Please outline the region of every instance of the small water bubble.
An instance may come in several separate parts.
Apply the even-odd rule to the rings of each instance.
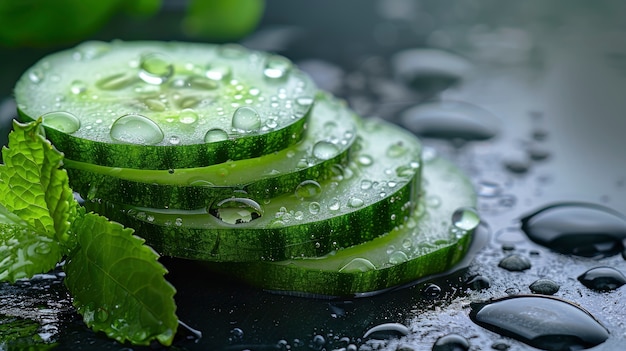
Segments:
[[[75,80],[70,83],[70,90],[72,94],[76,95],[80,95],[86,92],[87,88],[86,84],[83,81],[79,80]]]
[[[268,57],[264,67],[263,74],[265,77],[271,80],[278,80],[286,78],[292,68],[292,64],[290,60],[284,57],[276,55]]]
[[[502,192],[502,188],[499,183],[483,180],[478,183],[477,188],[477,192],[479,196],[487,198],[491,198],[499,196]]]
[[[467,280],[466,285],[469,289],[476,291],[487,289],[491,286],[491,282],[488,278],[481,275],[476,275],[471,277]]]
[[[188,108],[181,110],[179,114],[179,121],[184,124],[188,124],[187,125],[195,123],[198,119],[198,115],[196,111],[192,109]]]
[[[355,197],[353,197],[349,199],[348,203],[349,207],[356,208],[361,207],[364,205],[364,201],[362,199]]]
[[[217,128],[214,128],[207,131],[204,137],[204,140],[206,143],[217,142],[223,141],[228,139],[228,133],[225,131],[221,129]]]
[[[328,209],[330,209],[332,211],[337,211],[341,208],[341,204],[338,198],[335,197],[331,199],[328,204]]]
[[[543,278],[535,281],[528,286],[532,293],[538,294],[549,295],[553,295],[559,291],[560,287],[557,283],[552,280]]]
[[[321,209],[321,205],[317,202],[311,202],[308,207],[310,213],[315,215],[319,213]]]
[[[53,112],[50,112],[43,115],[42,118],[43,125],[60,131],[69,134],[76,132],[80,128],[81,124],[79,119],[73,114],[68,112],[62,111],[57,111]]]
[[[195,76],[190,78],[186,82],[189,87],[193,89],[204,90],[214,90],[218,88],[218,84],[213,80],[202,77],[199,77]]]
[[[209,213],[223,222],[230,224],[238,224],[247,223],[258,218],[262,217],[264,211],[261,205],[252,199],[246,198],[228,198],[215,203],[209,208]]]
[[[232,75],[232,71],[230,66],[226,64],[218,63],[213,63],[208,65],[205,74],[206,77],[212,80],[217,81],[223,81],[230,80]]]
[[[322,189],[320,185],[317,181],[313,180],[305,180],[298,185],[295,190],[295,196],[302,200],[315,198],[320,195],[322,191]]]
[[[374,163],[373,159],[370,155],[364,154],[365,155],[360,155],[357,159],[357,161],[360,165],[365,166],[370,166]]]
[[[318,141],[313,147],[313,156],[321,160],[326,160],[330,159],[335,156],[336,156],[339,150],[337,146],[331,142],[325,141]]]
[[[468,340],[464,337],[460,335],[456,334],[448,334],[437,339],[432,348],[432,351],[470,351],[470,344]]]
[[[347,273],[364,272],[376,269],[376,268],[372,262],[364,258],[354,258],[349,262],[339,269],[339,272]]]
[[[584,285],[590,289],[601,291],[608,291],[617,289],[626,283],[626,276],[620,271],[612,267],[603,266],[593,268],[587,271],[578,277],[578,280]]]
[[[364,334],[363,339],[371,338],[370,339],[384,340],[402,337],[408,335],[410,331],[405,325],[398,323],[384,323],[371,328]]]
[[[180,138],[177,136],[171,136],[168,141],[172,145],[178,145],[180,142]]]
[[[296,98],[295,103],[296,101],[296,114],[301,115],[308,111],[311,106],[312,106],[314,102],[314,98],[313,97],[305,96],[301,96]]]
[[[324,346],[326,343],[326,342],[325,338],[321,335],[320,336],[319,334],[314,336],[311,342],[310,349],[316,351],[321,351]]]
[[[401,142],[396,142],[389,146],[386,152],[387,156],[393,158],[401,157],[407,153],[409,149]]]
[[[408,261],[408,257],[405,252],[399,251],[395,251],[390,255],[389,256],[389,263],[393,265],[395,265]]]
[[[478,226],[480,222],[480,218],[476,210],[466,207],[457,209],[453,214],[451,218],[453,226],[459,229],[466,231],[473,230]]]
[[[364,179],[366,180],[362,180],[360,184],[360,188],[363,190],[367,190],[372,188],[373,184],[372,181],[368,180]]]
[[[33,83],[35,83],[37,84],[44,80],[44,76],[43,72],[37,69],[33,69],[29,71],[28,76],[29,80]]]
[[[520,272],[531,268],[531,264],[528,258],[517,254],[513,254],[504,258],[499,262],[498,266],[505,269],[509,271]]]
[[[239,107],[234,113],[232,119],[232,126],[235,130],[246,133],[255,132],[261,127],[261,118],[256,110],[250,107],[245,106],[243,107]]]
[[[230,332],[232,341],[239,341],[243,339],[244,335],[244,333],[242,329],[238,328],[233,328]]]
[[[174,73],[174,67],[170,60],[166,55],[159,53],[150,53],[141,55],[139,69],[139,77],[148,84],[159,85],[164,83],[171,78]]]
[[[166,105],[166,104],[161,101],[157,99],[145,99],[144,102],[149,109],[156,112],[161,112],[165,110],[167,106]]]
[[[138,144],[152,145],[160,143],[164,138],[164,134],[160,127],[154,122],[145,116],[138,114],[127,114],[117,119],[112,125],[110,131],[110,135],[112,139],[122,142]]]

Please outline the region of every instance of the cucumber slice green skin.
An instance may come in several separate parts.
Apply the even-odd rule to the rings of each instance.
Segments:
[[[195,209],[209,206],[213,201],[243,193],[256,199],[270,199],[279,195],[293,192],[299,184],[307,180],[315,180],[319,182],[336,177],[342,166],[349,162],[350,151],[355,144],[356,134],[357,116],[338,100],[320,93],[313,109],[306,136],[300,144],[282,151],[254,159],[227,162],[222,164],[199,168],[167,170],[141,170],[114,168],[78,162],[65,158],[65,166],[69,175],[72,188],[86,199],[101,199],[116,203],[157,208]],[[314,156],[315,145],[319,142],[323,143],[332,141],[337,150],[337,155],[326,159],[319,159]]]
[[[256,286],[269,290],[305,293],[328,296],[347,296],[362,293],[379,291],[410,282],[429,275],[439,273],[450,269],[463,258],[471,242],[473,230],[450,233],[451,217],[456,209],[476,206],[476,197],[471,184],[452,164],[441,159],[436,159],[424,164],[424,192],[422,198],[435,196],[441,198],[441,205],[437,207],[425,207],[423,200],[417,211],[415,221],[416,225],[413,229],[405,227],[360,245],[336,251],[324,257],[295,259],[278,262],[223,263],[202,262],[210,270],[221,272]],[[405,251],[411,251],[401,248],[408,238],[415,238],[422,241],[413,244],[412,253],[407,253],[407,260],[396,264],[390,263],[390,256],[387,252],[391,247]],[[373,266],[354,266],[348,270],[348,264],[355,259],[367,259]]]
[[[114,41],[109,43],[101,42],[86,42],[74,48],[47,56],[26,71],[16,85],[15,94],[20,119],[27,122],[42,117],[48,139],[70,159],[107,166],[142,169],[169,169],[207,166],[233,160],[253,158],[272,153],[294,145],[302,139],[316,89],[312,80],[285,58],[247,49],[233,44],[219,45],[194,43],[141,41],[137,42]],[[210,132],[218,130],[220,137]]]
[[[180,146],[143,145],[139,147],[133,144],[113,144],[81,139],[44,125],[46,136],[69,159],[106,166],[143,169],[168,169],[197,167],[201,165],[212,165],[234,160],[240,160],[258,157],[276,152],[292,146],[301,141],[305,134],[305,126],[310,113],[307,113],[304,117],[287,127],[269,134],[256,135],[204,144],[195,144]],[[35,120],[18,109],[19,119],[23,122],[30,122]]]
[[[239,224],[227,224],[208,213],[204,208],[193,211],[152,209],[111,203],[99,200],[86,204],[90,209],[135,229],[137,234],[162,255],[209,261],[275,261],[301,257],[317,257],[338,249],[361,244],[391,231],[402,224],[410,216],[418,201],[421,178],[420,158],[421,146],[414,136],[401,128],[382,121],[369,120],[359,124],[357,130],[360,134],[368,133],[368,139],[359,140],[359,152],[355,158],[367,155],[376,160],[374,164],[363,165],[353,162],[349,168],[352,176],[337,182],[332,180],[322,183],[322,193],[314,199],[301,200],[291,193],[274,198],[265,206],[264,215],[256,220]],[[390,158],[384,156],[400,142],[404,153]],[[362,179],[381,182],[379,186],[362,190]],[[410,164],[414,167],[409,174],[396,175],[394,171]],[[346,205],[357,194],[363,201],[360,206],[352,207]],[[322,211],[317,214],[309,213],[309,205],[317,201]],[[331,204],[340,198],[341,208],[333,211]],[[301,219],[287,220],[287,214],[294,219],[299,211]],[[286,208],[294,212],[288,214]]]

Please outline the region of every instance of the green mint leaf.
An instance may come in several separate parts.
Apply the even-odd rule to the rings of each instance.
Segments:
[[[55,267],[62,257],[61,249],[58,242],[46,233],[42,234],[32,230],[20,219],[6,210],[4,207],[0,206],[0,281],[7,281],[14,282],[19,279],[25,278],[29,278],[36,274],[46,272]]]
[[[43,135],[41,124],[41,120],[26,124],[14,122],[14,129],[9,135],[9,148],[3,148],[2,153],[5,164],[0,166],[0,192],[3,197],[1,203],[8,211],[16,215],[33,231],[57,240],[71,249],[70,238],[70,222],[76,215],[77,205],[68,182],[67,172],[62,168],[63,154],[56,150]]]
[[[78,247],[73,252],[65,266],[66,277],[65,282],[74,299],[74,304],[83,317],[86,324],[96,331],[103,331],[110,337],[122,342],[128,341],[134,344],[147,345],[155,338],[164,345],[171,345],[178,323],[175,313],[174,288],[164,278],[166,270],[157,260],[158,256],[150,247],[143,245],[144,240],[133,235],[133,230],[95,214],[88,213],[77,218],[73,224],[73,232],[78,233]]]

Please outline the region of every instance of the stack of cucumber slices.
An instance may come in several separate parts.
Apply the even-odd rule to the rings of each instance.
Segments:
[[[132,228],[160,254],[206,262],[206,266],[267,289],[337,296],[372,292],[411,282],[421,277],[447,270],[463,258],[479,220],[474,210],[475,196],[470,182],[451,164],[437,157],[422,157],[421,145],[415,135],[382,120],[360,118],[342,101],[317,89],[311,79],[285,58],[232,44],[220,45],[172,42],[115,42],[90,42],[44,58],[23,75],[15,90],[20,117],[24,122],[42,118],[47,138],[63,153],[72,188],[83,197],[88,208]]]

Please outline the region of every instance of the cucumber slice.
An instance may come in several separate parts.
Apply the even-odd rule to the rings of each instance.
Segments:
[[[235,44],[219,45],[173,42],[127,42],[115,41],[110,43],[100,42],[86,42],[75,48],[50,55],[38,62],[23,75],[16,85],[15,94],[20,117],[28,122],[42,116],[48,139],[70,159],[104,166],[145,169],[170,169],[207,166],[233,160],[247,159],[269,154],[293,145],[302,140],[316,89],[312,81],[286,58],[246,49]]]
[[[97,201],[91,204],[93,210],[135,229],[138,235],[162,255],[209,261],[239,261],[280,260],[304,256],[319,256],[338,249],[363,243],[402,225],[414,209],[419,197],[421,145],[415,136],[397,126],[378,120],[361,120],[357,126],[359,134],[368,137],[359,139],[359,150],[350,164],[344,168],[342,180],[329,180],[319,184],[310,179],[304,182],[293,192],[264,201],[257,201],[243,193],[214,202],[208,209],[203,208],[193,211],[169,209],[161,210]]]
[[[422,199],[413,217],[390,233],[360,245],[335,251],[323,257],[295,259],[277,262],[233,263],[202,263],[212,270],[223,272],[257,286],[271,290],[297,292],[334,296],[341,296],[376,291],[411,282],[422,277],[448,270],[461,260],[470,246],[473,230],[479,223],[479,218],[471,208],[477,203],[471,182],[450,163],[441,159],[435,159],[424,163],[423,174],[424,179]]]
[[[191,209],[209,206],[213,201],[236,195],[237,192],[244,191],[250,196],[260,201],[286,193],[292,193],[297,186],[307,180],[322,181],[338,175],[343,164],[347,163],[350,149],[355,144],[357,116],[340,101],[325,94],[319,94],[314,105],[306,136],[302,142],[290,148],[268,155],[256,158],[229,162],[206,167],[169,170],[146,170],[126,169],[101,166],[66,159],[65,163],[71,182],[72,188],[87,199],[102,199],[113,202],[157,208],[168,208]]]

